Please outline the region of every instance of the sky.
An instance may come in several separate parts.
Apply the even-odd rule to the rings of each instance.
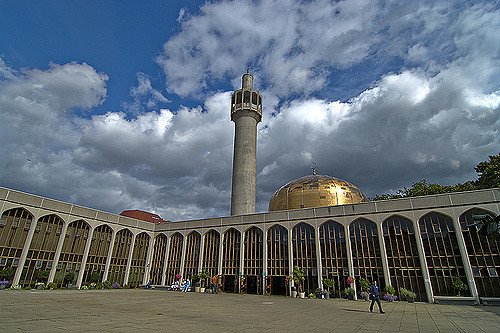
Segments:
[[[445,185],[477,179],[474,166],[500,151],[500,6],[498,1],[416,1],[382,0],[310,1],[283,0],[256,1],[0,1],[0,186],[6,187],[114,213],[129,209],[146,210],[173,221],[229,216],[234,126],[230,119],[230,94],[241,86],[241,76],[248,67],[254,78],[254,86],[263,96],[263,120],[258,126],[257,169],[257,212],[266,212],[271,195],[289,181],[311,173],[310,165],[315,161],[318,173],[350,181],[370,197],[397,191],[423,179]]]

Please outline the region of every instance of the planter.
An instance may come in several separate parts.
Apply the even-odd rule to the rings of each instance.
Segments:
[[[195,292],[199,293],[201,288],[197,286],[195,288]]]
[[[0,290],[2,290],[6,288],[6,284],[0,284]]]
[[[205,293],[206,288],[202,287],[201,286],[200,291],[201,293]]]
[[[330,298],[330,294],[328,293],[327,292],[324,296],[325,299],[329,299]]]
[[[304,299],[305,297],[305,292],[302,292],[298,293],[300,298]]]
[[[410,303],[414,303],[415,301],[415,299],[413,298],[407,298],[407,302]]]
[[[348,295],[348,299],[350,300],[354,300],[354,295]]]
[[[297,291],[291,291],[291,296],[292,298],[296,298],[297,296]]]

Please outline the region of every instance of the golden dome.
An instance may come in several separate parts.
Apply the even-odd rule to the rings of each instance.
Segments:
[[[292,181],[286,184],[274,193],[270,200],[269,207],[269,211],[277,211],[307,208],[311,208],[358,203],[368,201],[365,195],[354,185],[346,181],[325,175],[308,175]]]

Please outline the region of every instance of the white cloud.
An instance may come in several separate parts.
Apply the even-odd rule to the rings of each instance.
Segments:
[[[106,75],[85,64],[51,65],[47,70],[31,69],[16,71],[0,60],[0,136],[2,143],[0,180],[3,185],[115,212],[125,209],[142,209],[156,212],[168,220],[227,215],[229,209],[233,130],[229,117],[229,92],[215,92],[212,83],[220,80],[239,85],[239,77],[247,65],[252,65],[257,87],[263,90],[265,112],[258,137],[258,211],[266,210],[270,194],[288,181],[310,173],[309,165],[314,161],[318,164],[318,172],[350,180],[370,195],[400,188],[422,178],[443,183],[453,183],[475,178],[474,165],[500,150],[500,92],[497,33],[500,29],[498,8],[489,4],[457,5],[417,2],[408,3],[368,1],[323,1],[303,3],[289,0],[272,2],[218,2],[205,4],[196,15],[179,14],[182,30],[166,43],[158,61],[165,72],[170,90],[183,96],[203,91],[204,103],[196,107],[167,108],[165,96],[155,88],[147,76],[139,73],[137,86],[131,88],[132,103],[123,105],[125,110],[81,118],[72,109],[91,109],[100,104],[106,96]],[[314,93],[332,84],[343,85],[330,75],[340,71],[346,77],[358,77],[363,86],[347,100],[322,97]],[[401,64],[396,70],[381,68],[377,79],[366,82],[366,73],[381,60],[398,57]]]

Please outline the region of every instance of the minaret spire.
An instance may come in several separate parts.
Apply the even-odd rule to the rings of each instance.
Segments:
[[[246,72],[242,77],[242,88],[233,93],[231,99],[231,119],[235,124],[233,164],[231,203],[231,215],[239,215],[255,213],[256,189],[256,154],[257,124],[261,121],[262,115],[262,98],[260,93],[253,88],[253,78],[248,67]]]

